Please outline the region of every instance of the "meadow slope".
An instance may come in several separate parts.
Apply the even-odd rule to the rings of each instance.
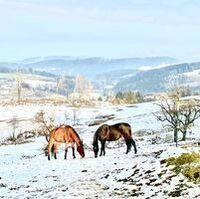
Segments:
[[[32,138],[29,143],[13,145],[0,145],[0,198],[71,198],[86,199],[100,198],[104,199],[115,198],[169,198],[173,197],[182,198],[200,198],[200,185],[190,182],[181,174],[177,175],[161,160],[186,152],[195,151],[199,151],[199,147],[195,144],[190,144],[196,142],[196,134],[199,128],[198,122],[195,126],[191,135],[194,139],[190,141],[180,143],[177,149],[170,139],[171,132],[165,131],[162,126],[154,117],[152,113],[158,111],[157,107],[152,103],[145,103],[132,106],[104,106],[93,108],[82,108],[78,110],[77,118],[78,124],[74,126],[84,142],[86,157],[82,159],[76,152],[77,159],[72,159],[71,149],[68,153],[68,160],[64,160],[64,146],[60,148],[57,160],[52,159],[48,161],[42,150],[47,144],[44,137]],[[106,152],[106,156],[95,158],[92,149],[92,143],[93,135],[98,126],[87,126],[103,116],[114,114],[114,117],[105,123],[111,124],[119,122],[129,122],[132,126],[133,136],[136,141],[139,153],[135,154],[133,149],[127,156],[125,153],[126,148],[123,140],[107,144]],[[46,105],[30,107],[30,106],[7,107],[8,112],[2,110],[6,107],[1,107],[1,113],[4,113],[4,119],[0,124],[0,128],[4,130],[0,140],[3,140],[10,135],[12,128],[5,122],[15,114],[21,119],[18,128],[19,133],[21,128],[23,130],[36,129],[39,127],[31,122],[35,112],[42,109],[49,115],[53,114],[56,119],[56,125],[64,123],[72,124],[72,111],[71,107]],[[63,116],[68,113],[67,119]]]

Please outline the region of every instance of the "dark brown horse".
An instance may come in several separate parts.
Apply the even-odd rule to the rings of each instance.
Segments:
[[[127,146],[126,155],[131,149],[132,144],[133,146],[136,154],[137,152],[136,146],[135,142],[132,137],[131,132],[131,126],[127,123],[116,123],[118,124],[110,125],[104,124],[98,128],[94,135],[93,144],[93,148],[95,157],[99,156],[98,155],[99,150],[98,141],[100,141],[101,145],[101,149],[100,156],[105,155],[105,142],[108,141],[115,141],[123,137]]]
[[[68,125],[64,125],[66,126],[63,126],[53,129],[50,134],[50,137],[48,145],[48,160],[50,160],[50,154],[52,151],[52,147],[53,149],[54,158],[57,159],[56,153],[58,148],[61,143],[65,143],[66,145],[65,154],[64,158],[67,159],[67,153],[69,145],[71,145],[72,149],[73,158],[75,158],[75,150],[74,148],[76,143],[77,147],[77,150],[81,156],[82,157],[86,156],[85,155],[82,141],[79,136],[75,130],[75,129]]]

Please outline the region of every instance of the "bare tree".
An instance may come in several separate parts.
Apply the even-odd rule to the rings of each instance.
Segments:
[[[59,88],[60,90],[63,86],[64,78],[63,76],[59,76],[56,80],[56,93],[58,96],[59,92]]]
[[[78,74],[75,81],[75,85],[74,92],[79,94],[81,96],[82,94],[86,94],[93,91],[93,86],[91,82],[92,81],[90,81],[83,76],[79,75]]]
[[[165,123],[164,127],[165,126],[168,127],[173,130],[174,134],[174,142],[176,142],[177,144],[178,138],[179,120],[179,112],[178,105],[177,101],[173,101],[173,99],[170,103],[170,101],[166,99],[165,101],[156,104],[160,107],[160,114],[155,114],[156,118],[160,121]]]
[[[15,116],[13,116],[7,123],[11,125],[12,127],[12,136],[11,134],[12,141],[15,141],[16,139],[16,130],[19,124],[19,119]]]
[[[17,84],[17,99],[19,105],[21,103],[21,99],[22,87],[23,77],[22,79],[22,74],[18,69],[15,75],[15,79]]]
[[[86,101],[87,94],[93,90],[93,88],[92,83],[85,78],[85,77],[78,75],[77,76],[75,80],[75,87],[73,93],[72,93],[70,98],[69,101],[72,107],[73,107],[72,112],[73,110],[73,124],[76,125],[77,123],[77,118],[78,114],[77,114],[80,108],[87,100]]]
[[[50,132],[51,134],[51,131],[54,127],[54,119],[51,117],[46,118],[45,115],[44,111],[42,110],[37,113],[36,114],[34,118],[34,122],[40,124],[41,132],[44,136],[45,135],[47,142],[49,141],[49,137],[48,139]]]
[[[70,102],[71,106],[72,106],[73,116],[73,125],[76,125],[78,122],[78,112],[81,106],[81,102],[80,99],[73,95],[69,102]]]
[[[185,100],[180,98],[181,96],[181,92],[179,89],[175,89],[170,93],[168,94],[168,98],[164,99],[160,102],[156,104],[160,107],[160,114],[155,114],[156,117],[159,121],[164,122],[164,125],[171,128],[173,130],[174,134],[174,141],[177,145],[178,139],[178,133],[179,131],[183,133],[182,141],[186,139],[186,135],[188,130],[193,124],[200,116],[200,109],[199,102],[195,100]]]
[[[85,82],[85,78],[83,76],[77,75],[75,80],[75,84],[74,93],[76,93],[80,94],[84,92]]]
[[[186,139],[186,135],[188,130],[199,117],[200,119],[200,105],[199,101],[195,100],[183,100],[180,106],[180,118],[179,120],[180,124],[180,128],[179,128],[183,135],[182,140],[183,141],[187,140]]]

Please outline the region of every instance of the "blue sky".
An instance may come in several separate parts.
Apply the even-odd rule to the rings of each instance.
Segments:
[[[200,61],[200,0],[105,0],[0,0],[0,61],[9,61],[18,60],[30,57],[55,55],[78,56],[90,57],[91,56],[97,56],[109,58],[134,57],[170,56],[183,60]]]

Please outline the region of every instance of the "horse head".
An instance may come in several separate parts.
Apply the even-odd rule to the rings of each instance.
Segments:
[[[81,157],[85,157],[85,154],[83,145],[83,141],[81,140],[80,140],[78,145],[77,146],[77,150]]]

